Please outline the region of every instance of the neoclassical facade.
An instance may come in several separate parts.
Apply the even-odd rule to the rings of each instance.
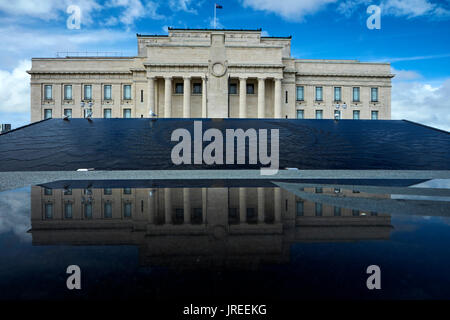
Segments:
[[[166,118],[243,118],[391,119],[391,72],[389,63],[367,63],[354,60],[318,60],[296,59],[291,56],[291,37],[263,37],[260,30],[170,29],[167,35],[137,35],[138,55],[133,57],[89,57],[33,58],[31,71],[31,122],[47,118],[76,117],[85,117],[89,109],[92,113],[92,117],[133,118],[161,117]]]

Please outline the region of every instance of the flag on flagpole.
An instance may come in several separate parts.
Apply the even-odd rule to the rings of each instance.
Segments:
[[[224,8],[223,7],[222,5],[216,4],[215,3],[215,8],[220,9]]]

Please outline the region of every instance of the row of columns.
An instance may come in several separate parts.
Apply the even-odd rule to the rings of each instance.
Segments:
[[[239,98],[239,118],[247,118],[247,77],[240,77],[239,80],[240,85]],[[265,118],[265,84],[266,78],[258,78],[258,97],[257,118]],[[281,107],[281,79],[277,77],[274,81],[274,118],[282,118]]]
[[[247,78],[241,77],[239,80],[240,87],[239,96],[239,118],[247,118]],[[184,77],[183,104],[183,118],[190,118],[191,114],[191,77]],[[165,77],[164,117],[169,119],[172,115],[172,77]],[[258,78],[258,101],[257,114],[258,118],[265,118],[265,78]],[[274,81],[274,118],[282,118],[281,105],[281,79],[277,78]],[[155,77],[148,77],[148,90],[149,94],[148,99],[148,109],[156,113],[155,104]],[[207,118],[207,110],[206,81],[205,77],[202,77],[202,117]]]

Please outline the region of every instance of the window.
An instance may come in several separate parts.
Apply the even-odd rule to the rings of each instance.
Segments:
[[[371,102],[378,102],[378,88],[371,88]]]
[[[44,119],[48,119],[52,118],[52,109],[44,109]]]
[[[286,89],[285,94],[285,102],[287,105],[288,101],[288,92]]]
[[[123,112],[123,118],[131,118],[131,109],[124,109]]]
[[[44,195],[52,195],[52,189],[48,188],[44,188]]]
[[[104,100],[111,100],[112,98],[112,86],[110,85],[104,85]]]
[[[195,208],[194,207],[192,216],[191,221],[192,224],[201,224],[203,221],[202,212],[202,208]]]
[[[104,195],[112,195],[112,188],[104,188]]]
[[[87,219],[91,219],[92,217],[92,204],[90,203],[86,203],[84,206],[84,217]]]
[[[45,203],[45,208],[44,208],[45,210],[44,211],[45,215],[45,219],[52,219],[53,217],[53,204],[51,203]]]
[[[72,85],[64,85],[64,100],[72,100]]]
[[[358,110],[354,110],[353,113],[353,119],[355,120],[359,120],[360,118],[360,111]]]
[[[124,85],[123,99],[126,100],[131,100],[131,85]]]
[[[316,101],[322,101],[323,99],[323,88],[321,87],[316,87]]]
[[[352,210],[352,215],[355,216],[359,216],[360,214],[359,210],[355,209]]]
[[[111,109],[107,108],[109,109],[104,109],[103,114],[105,119],[106,118],[110,118],[112,117],[112,113]]]
[[[304,110],[297,110],[297,119],[304,119]]]
[[[250,83],[249,82],[246,86],[246,90],[247,94],[255,94],[255,91],[254,84]]]
[[[322,204],[320,203],[315,203],[315,215],[318,216],[322,216]]]
[[[182,208],[176,208],[175,211],[175,213],[173,221],[174,224],[182,224],[184,221],[184,209]]]
[[[132,203],[130,202],[125,202],[124,205],[124,217],[126,218],[130,218],[132,215]]]
[[[193,86],[193,94],[202,94],[202,84],[200,83],[194,83]]]
[[[339,207],[334,207],[334,216],[341,216],[341,208]]]
[[[257,222],[257,214],[255,208],[247,208],[246,211],[246,222],[249,223],[253,223]]]
[[[72,109],[64,109],[64,116],[70,118],[72,118]]]
[[[339,102],[341,101],[341,87],[334,87],[334,101]]]
[[[302,201],[297,201],[296,204],[296,212],[297,216],[303,216],[304,214],[304,202]]]
[[[44,88],[44,99],[47,100],[52,100],[52,85],[45,85]]]
[[[65,188],[63,192],[64,195],[72,195],[72,189],[70,188]]]
[[[316,119],[323,119],[323,110],[316,110]]]
[[[299,101],[304,101],[304,86],[297,86],[296,89],[296,100]]]
[[[84,118],[88,118],[91,114],[92,112],[92,108],[84,108]]]
[[[178,94],[183,94],[184,92],[184,84],[182,83],[176,83],[175,88],[175,93]]]
[[[378,120],[378,111],[372,111],[371,114],[371,119],[374,120]]]
[[[90,188],[85,188],[83,191],[84,194],[87,195],[92,195],[92,189]]]
[[[323,191],[322,187],[316,187],[315,189],[315,193],[323,193]]]
[[[104,217],[107,218],[112,218],[112,203],[110,202],[105,202],[104,205]]]
[[[72,203],[65,203],[64,206],[64,215],[65,219],[72,219],[73,216],[72,211]]]
[[[92,85],[84,85],[84,100],[92,100]]]
[[[335,110],[334,113],[334,119],[338,120],[341,119],[341,111],[339,110]]]
[[[360,100],[360,88],[358,87],[353,87],[353,102],[359,102]]]
[[[143,103],[144,101],[144,92],[142,89],[140,92],[140,102]]]
[[[123,191],[124,194],[131,194],[132,192],[131,188],[124,188]]]
[[[237,94],[237,84],[235,83],[230,83],[229,88],[229,94]]]

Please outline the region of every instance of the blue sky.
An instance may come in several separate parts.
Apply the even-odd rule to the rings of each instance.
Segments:
[[[450,129],[450,0],[380,0],[376,1],[362,0],[228,0],[220,1],[198,0],[171,0],[167,1],[121,0],[104,1],[96,0],[0,0],[0,39],[3,46],[0,54],[0,123],[8,122],[16,126],[29,123],[29,77],[25,72],[30,66],[30,57],[54,57],[57,51],[111,51],[133,56],[136,52],[136,33],[151,34],[166,34],[167,27],[212,28],[214,2],[221,4],[224,8],[217,10],[219,28],[262,28],[265,35],[278,36],[292,35],[292,55],[297,58],[357,59],[363,61],[389,61],[396,76],[393,81],[392,104],[392,115],[394,119],[409,119],[445,129]],[[65,24],[68,17],[67,7],[73,3],[82,9],[81,26],[79,30],[68,29]],[[368,5],[379,5],[381,9],[381,30],[369,30],[366,25]]]

